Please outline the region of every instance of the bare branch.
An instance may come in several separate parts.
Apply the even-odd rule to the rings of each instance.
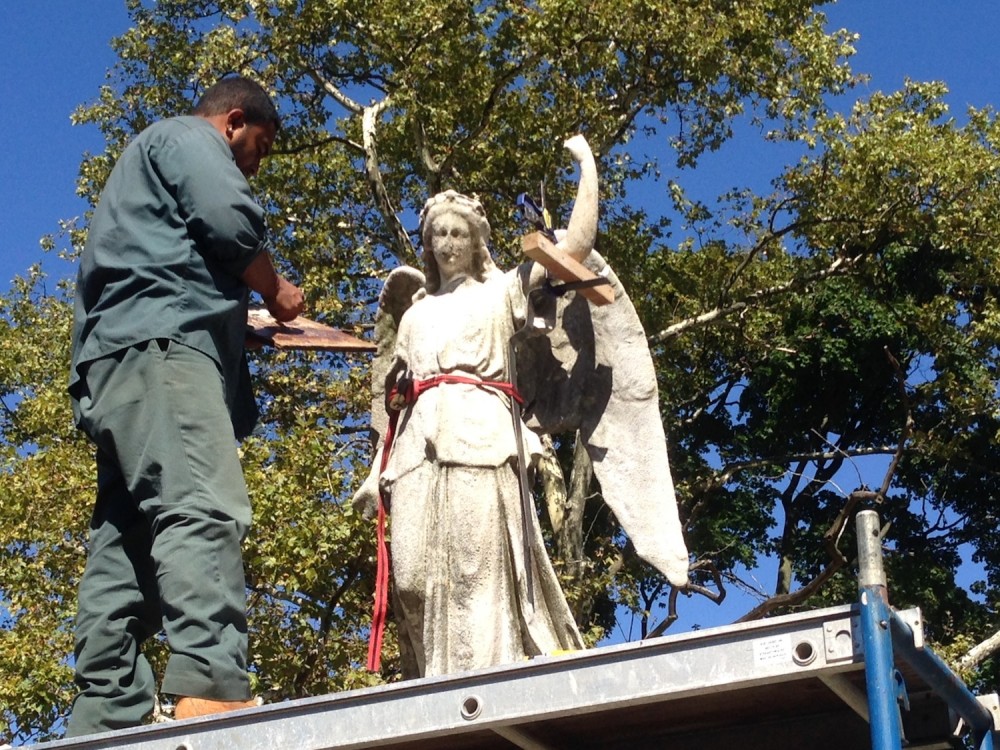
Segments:
[[[831,559],[846,564],[848,560],[839,549],[839,543],[848,522],[854,515],[854,511],[858,504],[864,500],[877,502],[882,500],[881,494],[863,490],[858,490],[849,494],[848,498],[831,525],[823,535],[824,545]]]
[[[863,501],[882,503],[891,485],[892,478],[905,451],[906,444],[912,431],[913,418],[905,388],[905,376],[898,362],[887,348],[885,354],[896,375],[901,394],[904,411],[904,422],[899,441],[892,453],[893,457],[884,477],[882,485],[878,491],[858,490],[852,492],[823,537],[825,548],[831,560],[829,565],[807,585],[794,592],[771,597],[740,618],[737,623],[760,618],[779,607],[795,605],[807,599],[815,593],[839,570],[850,561],[839,549],[839,542],[849,519],[853,517],[856,507]],[[969,659],[972,666],[1000,647],[1000,632],[971,651],[962,659]],[[862,454],[859,452],[838,450],[836,456],[843,458]],[[983,651],[977,651],[981,646]]]
[[[741,617],[735,622],[745,622],[761,618],[779,607],[793,606],[804,601],[819,591],[831,577],[851,561],[840,550],[838,545],[847,522],[853,517],[855,508],[863,501],[877,501],[881,499],[881,494],[865,490],[858,490],[849,494],[846,503],[823,536],[825,547],[831,559],[829,565],[809,583],[794,592],[772,596]]]

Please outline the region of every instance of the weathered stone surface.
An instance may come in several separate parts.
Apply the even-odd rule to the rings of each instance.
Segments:
[[[546,553],[536,514],[523,512],[518,455],[529,461],[540,452],[538,434],[580,429],[604,495],[641,556],[677,585],[686,583],[688,560],[678,518],[658,403],[655,375],[645,336],[635,310],[611,269],[592,249],[597,226],[597,182],[595,166],[587,144],[579,135],[566,144],[580,165],[581,185],[568,229],[559,239],[558,248],[609,280],[614,302],[596,308],[574,292],[558,298],[547,292],[545,270],[531,261],[505,273],[495,268],[487,246],[490,228],[479,202],[450,190],[431,199],[420,216],[426,274],[410,270],[392,272],[382,295],[376,329],[380,347],[373,370],[373,427],[379,446],[372,473],[355,498],[368,513],[376,507],[379,486],[390,509],[394,606],[407,676],[434,675],[504,663],[558,650],[582,648],[582,640]],[[400,411],[384,472],[379,476],[386,432],[385,393],[406,383],[420,395],[396,401]],[[514,373],[525,402],[522,423],[504,387]]]

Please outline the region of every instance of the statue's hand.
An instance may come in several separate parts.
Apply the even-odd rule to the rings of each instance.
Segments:
[[[378,508],[379,497],[377,485],[377,481],[372,481],[373,472],[353,497],[352,504],[355,510],[360,513],[365,520],[372,520],[376,516]]]
[[[570,153],[576,162],[580,163],[587,159],[592,159],[592,152],[587,141],[581,133],[573,136],[564,142],[564,146]]]
[[[380,469],[383,449],[380,445],[372,462],[372,468],[368,476],[352,498],[352,504],[355,510],[361,513],[365,520],[372,520],[377,515],[379,500],[379,489]]]
[[[595,160],[589,145],[583,135],[578,134],[566,140],[564,144],[578,164],[580,179],[575,204],[568,223],[566,238],[558,240],[557,246],[575,260],[582,262],[589,254],[594,246],[597,234],[598,208],[598,180]]]

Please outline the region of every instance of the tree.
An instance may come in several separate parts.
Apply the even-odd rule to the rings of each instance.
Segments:
[[[667,2],[663,0],[491,2],[368,0],[128,0],[133,29],[113,42],[120,58],[96,100],[78,110],[76,121],[100,126],[108,147],[81,165],[79,191],[93,202],[128,138],[156,119],[183,111],[218,76],[233,71],[254,75],[275,92],[285,120],[278,147],[254,184],[269,211],[282,270],[302,282],[311,316],[358,333],[370,326],[381,277],[399,262],[414,262],[415,212],[429,195],[446,187],[477,194],[489,210],[499,264],[513,264],[521,228],[511,214],[515,195],[544,182],[550,207],[564,215],[574,182],[558,146],[567,134],[585,132],[599,159],[605,198],[599,246],[632,294],[654,349],[671,455],[694,567],[694,592],[720,597],[765,556],[780,560],[778,579],[752,615],[854,599],[849,518],[857,508],[874,503],[887,521],[893,600],[923,605],[940,644],[973,643],[998,627],[993,576],[969,593],[954,584],[962,544],[991,569],[999,554],[989,502],[995,494],[997,323],[997,125],[992,112],[971,112],[964,126],[947,117],[940,85],[917,85],[859,102],[847,116],[830,109],[830,99],[851,89],[851,33],[826,33],[819,3],[777,0]],[[324,693],[395,679],[392,640],[381,676],[362,672],[372,583],[373,533],[346,502],[367,465],[367,361],[362,357],[263,352],[255,360],[264,426],[242,449],[256,516],[247,551],[255,689],[272,700]],[[74,588],[83,564],[93,476],[90,448],[74,430],[64,394],[70,289],[48,290],[35,268],[2,300],[0,357],[4,483],[0,487],[0,674],[16,676],[0,683],[0,741],[51,737],[68,707]],[[598,641],[622,604],[635,608],[646,632],[662,631],[685,606],[622,540],[569,435],[552,443],[544,499],[553,530],[553,553],[587,638]],[[712,207],[688,199],[683,187],[702,157],[748,123],[783,145],[791,165],[777,165],[771,194],[734,190]],[[866,487],[865,457],[881,457],[878,489]],[[83,227],[67,231],[71,258],[81,246]],[[988,658],[973,677],[992,679]]]

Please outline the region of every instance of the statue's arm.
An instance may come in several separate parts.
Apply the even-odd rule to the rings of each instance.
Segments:
[[[414,294],[424,284],[424,276],[419,270],[403,266],[390,272],[379,298],[379,302],[375,320],[375,335],[377,350],[372,362],[371,439],[375,454],[367,477],[352,499],[353,506],[367,518],[373,518],[378,508],[379,487],[384,441],[389,422],[387,398],[400,373],[406,366],[399,355],[398,336],[402,317],[411,305]]]
[[[557,246],[578,262],[582,262],[595,246],[597,231],[599,204],[598,179],[596,164],[593,154],[584,136],[578,134],[567,140],[564,145],[578,165],[580,176],[576,199],[565,234],[560,233]]]
[[[369,473],[359,489],[355,493],[352,499],[352,504],[355,510],[361,513],[366,520],[372,520],[377,513],[379,498],[379,485],[380,471],[383,455],[384,445],[379,445],[374,455]]]

